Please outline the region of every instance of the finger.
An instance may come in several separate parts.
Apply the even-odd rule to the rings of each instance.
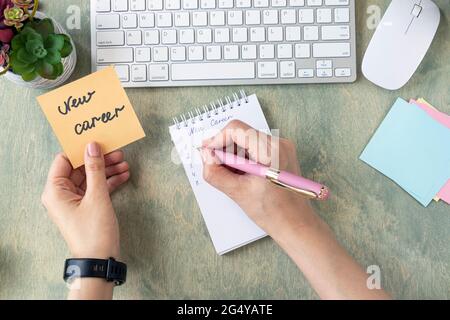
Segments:
[[[124,155],[123,151],[119,150],[118,150],[105,155],[105,166],[107,167],[124,161]]]
[[[212,150],[205,148],[201,150],[201,154],[203,162],[203,176],[204,180],[214,187],[226,194],[232,198],[234,198],[236,194],[243,186],[243,180],[241,175],[234,173],[225,167],[220,164],[218,158],[214,154]]]
[[[117,164],[106,167],[106,177],[109,178],[115,175],[117,175],[125,172],[129,170],[129,165],[128,163],[124,161]]]
[[[71,173],[70,179],[74,184],[75,186],[80,187],[81,185],[85,180],[85,170],[84,166],[79,168],[78,168]]]
[[[122,185],[129,180],[130,176],[130,173],[131,172],[127,171],[122,173],[121,174],[115,175],[107,179],[107,184],[109,193],[111,193],[113,192]]]
[[[91,194],[100,193],[98,194],[107,193],[108,188],[106,180],[105,169],[105,162],[100,145],[94,142],[87,145],[85,152],[85,160],[86,182],[87,186],[86,190],[86,194]]]
[[[271,165],[272,149],[272,137],[251,127],[242,121],[234,120],[227,125],[218,135],[204,141],[203,146],[213,149],[220,149],[224,148],[231,149],[229,152],[233,152],[234,144],[241,148],[245,149],[248,153],[251,159],[266,165]]]
[[[63,153],[59,153],[55,158],[51,166],[49,171],[48,178],[49,180],[57,178],[66,178],[70,177],[71,174],[73,169],[68,159]]]

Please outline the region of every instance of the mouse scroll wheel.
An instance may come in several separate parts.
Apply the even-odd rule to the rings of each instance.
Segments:
[[[414,17],[418,18],[422,11],[422,7],[418,5],[414,5],[414,6],[411,13]]]

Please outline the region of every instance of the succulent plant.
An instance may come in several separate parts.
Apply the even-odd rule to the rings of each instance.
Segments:
[[[10,7],[8,6],[4,11],[4,24],[7,26],[13,26],[17,29],[19,29],[23,27],[23,22],[31,16],[25,12],[22,8],[18,7]]]
[[[0,47],[0,66],[4,66],[8,64],[9,62],[9,58],[8,54],[10,47],[8,44],[5,44]]]
[[[14,36],[11,43],[11,49],[9,57],[10,61],[10,66],[13,72],[22,76],[24,81],[33,81],[38,75],[43,78],[53,80],[59,77],[63,72],[63,68],[62,59],[70,55],[73,49],[70,39],[67,35],[61,34],[55,34],[54,25],[50,19],[44,19],[39,21],[31,21],[27,23],[20,33]]]
[[[26,10],[32,9],[34,6],[34,1],[32,0],[11,0],[15,6],[19,7]]]

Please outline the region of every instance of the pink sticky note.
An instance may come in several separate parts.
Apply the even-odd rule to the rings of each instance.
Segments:
[[[421,103],[411,99],[410,102],[411,103],[416,105],[422,109],[429,114],[432,118],[441,123],[450,129],[450,116],[437,110],[433,107],[430,105],[423,103]],[[438,198],[444,201],[449,204],[450,204],[450,179],[445,185],[439,192],[437,195]]]

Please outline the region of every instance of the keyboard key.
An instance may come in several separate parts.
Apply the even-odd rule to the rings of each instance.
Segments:
[[[264,10],[263,13],[263,23],[266,24],[278,24],[278,10]]]
[[[228,9],[233,8],[233,0],[219,0],[218,3],[218,7],[221,8],[226,8]]]
[[[243,12],[241,11],[228,11],[228,19],[227,21],[230,26],[242,25],[243,23]]]
[[[174,61],[185,61],[186,59],[186,48],[184,47],[172,47],[171,50],[171,60]]]
[[[143,13],[139,14],[139,24],[141,28],[151,28],[155,27],[155,18],[154,13]]]
[[[278,67],[277,62],[258,62],[258,78],[265,79],[273,79],[278,77]]]
[[[133,82],[143,82],[147,81],[147,69],[146,65],[142,64],[143,65],[133,65],[131,68],[131,78]]]
[[[336,23],[346,23],[350,22],[350,9],[348,8],[336,8],[334,12],[334,18]]]
[[[225,12],[223,11],[211,11],[210,14],[210,25],[213,26],[224,26],[225,24]]]
[[[230,41],[230,30],[227,28],[219,28],[215,29],[214,41],[217,43],[226,43]]]
[[[348,6],[349,4],[349,0],[325,0],[325,5],[330,6],[341,6],[339,5]]]
[[[132,11],[145,11],[146,9],[146,0],[130,0],[130,6]]]
[[[161,43],[164,44],[176,44],[177,42],[177,35],[176,30],[170,29],[172,30],[162,30],[161,33]]]
[[[207,26],[207,12],[194,12],[192,18],[193,16],[193,20],[192,22],[193,26]]]
[[[317,9],[316,15],[317,17],[316,21],[318,22],[316,23],[331,23],[332,21],[332,10],[327,8],[325,9]]]
[[[338,77],[350,77],[351,75],[351,69],[349,68],[336,68],[335,71],[335,76]]]
[[[314,10],[312,9],[300,9],[299,12],[299,23],[308,24],[314,23]]]
[[[135,61],[138,62],[150,62],[151,60],[151,49],[149,48],[136,48],[135,53]]]
[[[332,77],[333,75],[333,70],[331,69],[317,69],[317,77],[321,78]]]
[[[255,66],[254,62],[235,62],[231,63],[200,63],[178,64],[172,64],[172,80],[176,81],[189,80],[221,80],[244,79],[255,79]]]
[[[120,16],[117,14],[101,14],[96,17],[96,23],[97,29],[119,29],[120,27]]]
[[[165,8],[168,10],[177,10],[181,9],[181,4],[180,0],[165,0]]]
[[[111,0],[96,0],[96,11],[99,12],[110,12],[111,10]]]
[[[168,61],[168,48],[166,47],[154,47],[153,50],[153,61],[158,62],[163,62]]]
[[[286,41],[300,41],[301,39],[301,31],[300,27],[286,27],[285,31],[286,33],[286,37],[285,35]]]
[[[274,7],[285,7],[287,5],[287,1],[285,0],[271,0],[273,8]]]
[[[271,42],[276,42],[283,41],[283,28],[281,27],[269,27],[267,31],[268,33],[268,41]]]
[[[257,46],[255,45],[243,45],[242,47],[242,51],[241,55],[242,59],[253,59],[253,60],[257,58]]]
[[[113,0],[113,10],[117,12],[123,12],[128,11],[128,0]]]
[[[197,42],[200,43],[211,43],[212,41],[212,30],[210,29],[197,29]]]
[[[122,28],[128,29],[133,28],[131,29],[136,29],[138,24],[137,19],[137,15],[135,14],[123,14],[122,17]]]
[[[281,61],[280,64],[280,74],[281,78],[295,78],[296,73],[295,72],[295,61]]]
[[[209,46],[207,47],[206,48],[206,59],[209,60],[221,60],[221,47],[219,46]]]
[[[332,60],[317,60],[316,63],[316,68],[319,69],[331,69],[332,67]]]
[[[261,24],[261,14],[259,10],[247,10],[246,13],[246,24],[249,25],[257,25]]]
[[[229,45],[224,47],[224,59],[227,60],[235,60],[239,59],[239,47],[236,45]]]
[[[287,10],[282,10],[281,13],[281,23],[284,24],[295,24],[296,22],[296,11],[291,9]]]
[[[311,56],[311,51],[310,44],[296,44],[295,47],[295,57],[298,58],[310,58]]]
[[[275,46],[271,44],[267,44],[263,45],[260,45],[259,49],[260,53],[260,58],[263,59],[274,59],[275,57]]]
[[[301,78],[313,78],[314,76],[314,70],[312,69],[299,69],[298,72],[298,77]]]
[[[265,35],[265,28],[261,27],[257,27],[255,28],[251,28],[250,31],[250,41],[255,42],[264,42],[266,38]]]
[[[175,21],[174,23],[176,27],[187,27],[190,25],[190,21],[189,14],[188,12],[177,12],[179,13],[175,13],[174,17]]]
[[[163,0],[148,0],[147,3],[148,10],[162,10],[163,8]]]
[[[144,44],[147,45],[155,45],[159,44],[160,39],[159,36],[159,31],[157,30],[148,30],[144,32]]]
[[[313,56],[317,58],[338,57],[349,57],[351,52],[350,51],[350,43],[314,43],[313,46]]]
[[[131,46],[136,45],[142,45],[142,32],[139,30],[135,30],[131,31],[131,30],[126,32],[127,36],[127,45]]]
[[[188,48],[188,59],[191,61],[200,61],[204,59],[204,55],[203,48],[202,46],[192,46]]]
[[[157,26],[160,27],[171,27],[172,25],[172,14],[170,13],[162,12],[156,14],[157,20]]]
[[[183,9],[191,10],[194,9],[198,9],[198,0],[183,0]]]
[[[248,37],[247,28],[234,28],[233,31],[233,42],[246,42],[248,41]]]
[[[215,9],[216,7],[216,0],[200,0],[201,4],[201,8],[204,9]]]
[[[149,75],[150,81],[165,81],[169,80],[169,66],[166,64],[151,64],[149,67]]]
[[[194,43],[194,29],[184,29],[180,31],[180,44],[190,44]]]
[[[350,38],[350,27],[348,26],[323,26],[321,32],[322,30],[322,40],[349,40]]]
[[[97,45],[100,46],[121,46],[125,45],[125,36],[123,31],[106,31],[102,32],[97,32]]]
[[[254,3],[255,8],[264,8],[269,6],[269,0],[255,0]]]
[[[133,62],[133,49],[131,48],[106,48],[104,49],[97,49],[97,63],[126,63]]]
[[[96,18],[96,28],[99,29],[116,29],[120,28],[120,16],[117,14],[109,14],[107,15],[98,15]]]
[[[305,0],[290,0],[289,3],[290,6],[298,7],[302,7],[305,6]]]
[[[322,6],[322,0],[307,0],[308,7],[309,6]]]
[[[293,55],[293,48],[292,44],[279,44],[277,47],[277,55],[279,59],[292,59]]]
[[[250,8],[251,6],[251,0],[236,0],[236,7],[241,8]]]
[[[319,27],[317,26],[305,26],[303,30],[304,32],[304,34],[303,39],[306,41],[315,41],[319,40]]]

